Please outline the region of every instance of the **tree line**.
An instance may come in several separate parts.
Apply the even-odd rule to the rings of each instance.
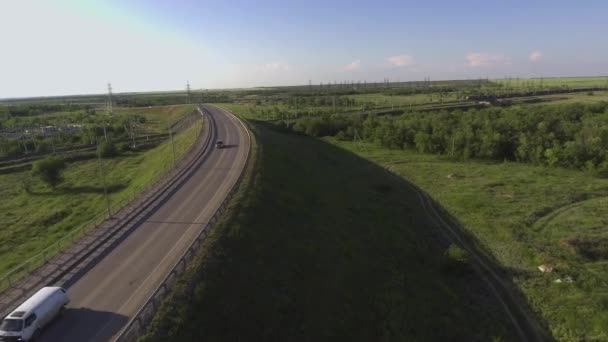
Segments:
[[[384,147],[403,149],[414,149],[422,153],[440,154],[462,159],[479,158],[516,161],[540,165],[555,166],[587,170],[608,177],[608,101],[591,104],[541,105],[520,107],[473,109],[466,111],[443,111],[427,113],[409,113],[398,116],[363,116],[338,114],[303,118],[290,122],[281,122],[283,128],[296,132],[313,136],[333,136],[346,140],[357,138],[379,144]]]

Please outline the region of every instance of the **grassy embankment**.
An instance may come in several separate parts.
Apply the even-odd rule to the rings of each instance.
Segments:
[[[100,174],[100,162],[96,159],[90,159],[69,164],[64,174],[65,182],[52,191],[38,179],[31,177],[28,171],[0,175],[0,220],[3,224],[0,228],[0,274],[3,274],[57,241],[71,231],[77,229],[105,210],[102,178]],[[147,151],[126,152],[119,156],[111,159],[103,159],[101,165],[108,186],[110,202],[114,205],[133,196],[143,187],[158,179],[173,163],[172,147],[169,141]],[[181,157],[193,143],[202,126],[200,121],[175,137],[175,150],[177,158]],[[26,191],[23,183],[29,183],[30,191]]]
[[[595,178],[580,171],[540,167],[514,163],[497,163],[477,161],[461,162],[438,156],[420,154],[410,151],[381,149],[371,144],[357,144],[327,139],[334,144],[393,171],[419,185],[456,217],[497,257],[503,267],[511,271],[515,281],[525,294],[535,310],[539,311],[548,323],[554,336],[561,341],[596,341],[608,339],[608,192],[608,180]],[[553,273],[543,274],[537,268],[541,263],[555,267]]]
[[[541,167],[523,164],[481,161],[460,162],[446,157],[421,154],[410,151],[380,149],[372,144],[355,144],[330,140],[334,143],[378,164],[391,169],[422,187],[444,206],[498,259],[504,269],[512,274],[517,285],[525,294],[534,309],[547,321],[554,336],[561,340],[608,340],[608,234],[606,230],[608,223],[608,180],[596,178],[581,171]],[[585,99],[589,102],[600,100],[600,96],[572,95],[572,101]],[[542,274],[537,267],[546,263],[554,267],[553,273]],[[233,110],[248,114],[247,108],[239,105],[226,105]]]
[[[320,140],[277,132],[262,123],[254,123],[254,129],[261,152],[258,156],[256,172],[240,202],[235,204],[207,240],[197,263],[191,266],[168,301],[164,304],[145,341],[188,340],[245,340],[292,341],[346,340],[367,341],[394,340],[426,341],[433,340],[468,341],[515,340],[509,322],[498,304],[469,267],[465,257],[456,250],[446,254],[448,246],[422,211],[417,195],[379,167],[353,154]]]

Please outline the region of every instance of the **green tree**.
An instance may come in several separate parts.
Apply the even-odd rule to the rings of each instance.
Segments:
[[[109,142],[104,142],[99,145],[97,149],[97,153],[103,158],[112,158],[118,155],[119,153],[117,148],[113,143]]]
[[[41,180],[52,188],[54,188],[64,180],[62,174],[66,167],[67,167],[63,158],[52,156],[41,160],[34,162],[32,169],[32,175],[40,178]]]

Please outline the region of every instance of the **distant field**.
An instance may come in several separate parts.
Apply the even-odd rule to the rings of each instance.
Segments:
[[[608,340],[608,225],[608,180],[596,178],[579,171],[532,166],[518,163],[460,162],[443,157],[416,153],[411,151],[382,149],[370,144],[355,144],[327,139],[336,145],[392,170],[422,187],[459,219],[499,260],[505,269],[512,273],[517,283],[527,296],[534,309],[540,311],[549,324],[553,334],[558,340],[587,341]],[[555,267],[555,272],[543,275],[537,268],[542,263]]]
[[[396,95],[392,96],[378,93],[371,94],[349,95],[346,97],[355,99],[357,104],[371,103],[378,107],[388,107],[393,106],[398,107],[413,104],[436,103],[448,101],[453,101],[457,100],[456,93],[451,92],[441,97],[437,94],[427,94],[405,95]]]
[[[68,164],[65,174],[65,182],[53,191],[36,178],[31,177],[28,171],[0,175],[0,241],[0,277],[9,270],[56,241],[104,211],[105,205],[103,194],[102,179],[97,158]],[[134,195],[135,191],[155,180],[173,164],[171,144],[166,142],[155,148],[144,152],[128,152],[112,159],[103,159],[103,168],[110,191],[111,202],[115,204]],[[175,138],[175,149],[177,157],[183,155],[194,141],[201,127],[200,121]],[[29,182],[31,189],[29,194],[24,188],[24,182]]]
[[[104,109],[98,109],[89,114],[84,110],[79,110],[55,112],[43,113],[38,115],[15,117],[3,121],[3,126],[11,126],[17,124],[22,125],[35,124],[45,125],[57,123],[81,123],[100,122],[105,120],[108,124],[112,124],[114,118],[125,117],[129,115],[139,115],[144,117],[151,122],[146,125],[159,127],[152,128],[157,130],[161,128],[166,130],[167,125],[169,122],[173,123],[195,110],[195,105],[172,105],[168,106],[141,107],[127,108],[114,107],[113,116],[109,117]]]
[[[508,79],[498,79],[492,81],[494,82],[515,88],[540,87],[541,85],[545,87],[566,86],[572,88],[606,87],[608,87],[608,77],[574,77],[570,78],[538,78],[524,79],[526,78],[506,80]]]
[[[153,132],[166,132],[170,124],[172,125],[195,110],[195,105],[171,105],[169,106],[141,107],[129,108],[118,108],[114,109],[114,113],[118,116],[138,115],[145,116],[147,123],[143,125],[147,129]],[[104,115],[103,111],[98,113],[97,115]]]
[[[116,107],[111,115],[107,114],[105,110],[95,110],[91,108],[73,110],[66,112],[45,112],[37,114],[46,107],[34,107],[34,111],[17,116],[10,113],[0,113],[0,157],[13,158],[25,157],[32,152],[44,154],[63,148],[69,149],[78,146],[95,144],[96,138],[106,134],[111,139],[118,141],[168,132],[168,127],[177,125],[183,118],[195,111],[195,105],[173,105],[169,106],[124,108]]]
[[[608,101],[608,91],[594,91],[590,93],[586,92],[580,93],[571,93],[539,96],[535,96],[513,99],[512,101],[514,104],[539,103],[554,105],[564,104],[581,103],[586,104],[603,101]]]

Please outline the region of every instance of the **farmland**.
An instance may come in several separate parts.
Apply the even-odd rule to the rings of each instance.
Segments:
[[[582,88],[604,87],[608,87],[608,77],[605,76],[601,77],[569,77],[559,78],[559,77],[519,79],[510,78],[493,80],[496,83],[507,87],[518,88],[531,88],[554,87],[565,87],[573,89]]]

